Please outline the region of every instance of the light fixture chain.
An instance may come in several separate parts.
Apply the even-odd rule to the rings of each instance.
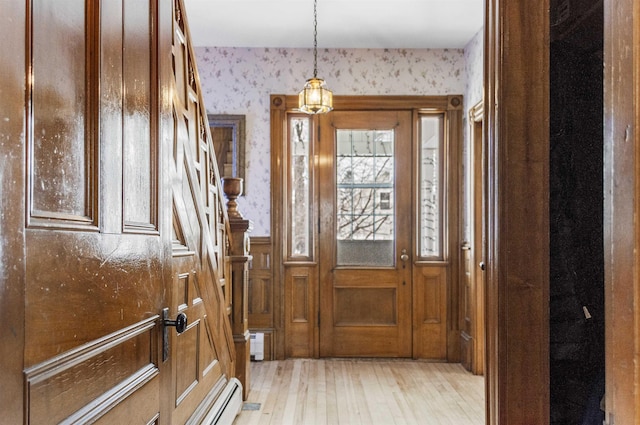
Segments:
[[[317,57],[317,0],[314,0],[314,11],[313,34],[314,39],[313,48],[314,63],[313,78],[309,78],[304,85],[303,90],[299,92],[299,111],[309,114],[320,114],[328,112],[333,109],[333,92],[327,88],[325,81],[317,77],[317,70],[318,66]]]
[[[317,78],[317,0],[314,0],[314,74],[314,78]]]

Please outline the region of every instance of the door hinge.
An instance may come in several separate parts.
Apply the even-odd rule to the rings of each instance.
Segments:
[[[321,232],[320,217],[318,217],[317,220],[317,233],[320,234]]]

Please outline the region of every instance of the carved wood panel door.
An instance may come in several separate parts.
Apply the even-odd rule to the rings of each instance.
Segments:
[[[58,2],[32,0],[26,10],[27,34],[26,53],[27,68],[26,106],[25,219],[25,318],[24,327],[25,423],[161,423],[161,375],[167,370],[158,357],[160,316],[168,273],[165,257],[167,239],[161,236],[162,211],[160,203],[158,140],[154,125],[158,113],[155,80],[156,6],[154,0],[96,2],[73,0]]]
[[[15,20],[19,33],[26,21],[25,76],[17,81],[26,81],[24,117],[24,184],[14,190],[24,194],[24,222],[24,253],[17,249],[12,254],[24,267],[24,409],[25,423],[199,423],[207,416],[233,376],[234,347],[223,289],[230,271],[227,262],[227,222],[221,197],[193,56],[181,2],[152,0],[64,1],[31,0],[23,11],[25,20]],[[182,312],[189,322],[181,334],[163,319],[175,319]]]
[[[411,111],[335,111],[320,118],[320,153],[321,159],[320,180],[320,356],[355,356],[408,357],[412,356],[412,301],[411,220],[412,216]]]

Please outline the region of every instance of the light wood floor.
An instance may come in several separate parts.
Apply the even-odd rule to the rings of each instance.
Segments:
[[[450,424],[455,425],[484,424],[484,378],[470,374],[458,364],[432,363],[408,360],[336,359],[293,359],[284,361],[252,362],[251,371],[251,389],[243,410],[236,420],[234,425],[358,425]],[[258,407],[260,410],[244,410]]]

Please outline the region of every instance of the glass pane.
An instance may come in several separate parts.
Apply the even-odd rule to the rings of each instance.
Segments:
[[[336,215],[337,230],[337,265],[362,266],[392,266],[394,262],[395,212],[394,160],[393,156],[394,136],[393,130],[337,130],[336,162],[337,200]]]
[[[441,257],[442,251],[441,209],[442,197],[442,157],[443,135],[442,127],[443,120],[441,115],[426,115],[421,118],[420,132],[421,136],[420,155],[420,256],[425,257]]]
[[[310,141],[309,118],[305,117],[295,117],[290,120],[290,150],[291,154],[290,163],[291,189],[291,218],[290,222],[291,242],[290,255],[308,257],[310,253],[309,197],[310,176],[309,169],[309,145]]]

